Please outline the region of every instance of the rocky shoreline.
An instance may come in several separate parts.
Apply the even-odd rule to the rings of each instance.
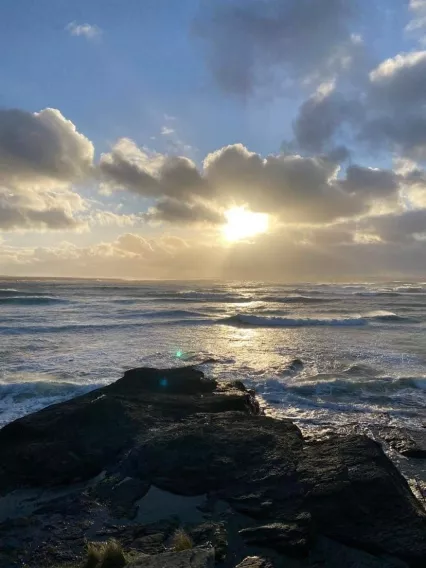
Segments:
[[[129,567],[264,567],[422,567],[426,565],[426,511],[413,495],[405,479],[376,442],[366,436],[333,434],[321,440],[305,439],[298,427],[289,420],[279,420],[263,415],[254,394],[240,382],[223,383],[207,379],[203,373],[191,367],[176,369],[133,369],[117,382],[72,400],[52,406],[16,421],[0,429],[0,566],[38,568],[83,566],[88,542],[118,541],[127,555]],[[421,443],[412,437],[408,445],[399,432],[388,431],[388,443],[409,457],[425,458]],[[177,529],[183,529],[192,545],[188,550],[177,550],[171,543]]]

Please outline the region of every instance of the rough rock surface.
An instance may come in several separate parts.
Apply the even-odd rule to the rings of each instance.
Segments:
[[[128,564],[128,568],[162,568],[166,567],[175,568],[212,568],[214,565],[214,553],[212,549],[208,550],[198,548],[177,552],[169,552],[163,553],[153,556],[145,556],[140,559]]]
[[[252,557],[248,557],[243,560],[236,568],[272,568],[272,566],[268,561],[263,558],[257,557],[258,556],[254,556]]]
[[[339,566],[338,556],[364,559],[353,566],[426,566],[426,516],[401,474],[372,439],[355,435],[334,435],[322,441],[306,440],[290,420],[278,420],[262,415],[254,396],[240,382],[220,383],[206,379],[201,372],[189,367],[174,370],[134,369],[114,384],[18,420],[0,430],[0,522],[0,565],[6,568],[47,566],[76,561],[83,556],[85,540],[119,539],[124,548],[150,555],[143,566],[192,566],[196,564],[163,564],[158,556],[166,554],[173,531],[183,524],[196,546],[208,547],[216,565],[232,568],[249,556],[271,558],[272,566]],[[150,494],[170,495],[170,507],[149,523],[145,517]]]
[[[402,455],[409,458],[426,459],[426,428],[422,431],[392,427],[381,427],[377,429],[377,436],[386,442],[393,449]]]

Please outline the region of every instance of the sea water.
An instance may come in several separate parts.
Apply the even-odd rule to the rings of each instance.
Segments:
[[[303,429],[365,427],[380,424],[420,428],[426,423],[426,283],[397,282],[350,284],[274,284],[258,282],[145,282],[7,278],[0,281],[0,426],[26,414],[117,380],[126,369],[139,366],[172,367],[188,364],[197,365],[209,378],[238,379],[256,390],[265,409],[270,414],[291,418]]]

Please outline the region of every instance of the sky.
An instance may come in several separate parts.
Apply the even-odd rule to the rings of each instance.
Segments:
[[[0,274],[12,276],[52,276],[145,279],[182,279],[209,278],[290,281],[329,281],[422,278],[426,265],[426,0],[106,0],[2,0],[0,8],[0,47],[2,54],[0,101]]]

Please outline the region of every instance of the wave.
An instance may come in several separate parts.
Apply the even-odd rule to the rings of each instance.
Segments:
[[[353,295],[363,297],[396,297],[403,296],[403,294],[399,292],[387,291],[364,291],[362,292],[354,292]]]
[[[26,306],[31,305],[42,305],[60,303],[66,302],[68,301],[60,298],[49,297],[43,296],[35,296],[1,297],[0,295],[0,305],[22,305]]]
[[[315,297],[299,295],[282,296],[264,295],[255,295],[247,296],[194,293],[182,294],[159,296],[161,295],[142,297],[115,299],[109,300],[116,304],[136,304],[142,301],[149,302],[174,303],[216,303],[220,304],[235,303],[248,303],[257,302],[290,304],[294,303],[303,304],[331,302],[340,301],[336,298],[324,297]]]
[[[398,315],[394,313],[383,310],[378,310],[371,312],[367,313],[364,317],[368,319],[373,320],[385,322],[398,322],[415,323],[416,321],[414,319]]]
[[[41,296],[42,297],[49,294],[46,292],[31,291],[29,290],[25,291],[12,288],[0,288],[0,298],[17,297],[37,297]]]
[[[38,411],[47,406],[70,399],[100,387],[103,383],[80,384],[64,381],[47,380],[43,380],[16,382],[8,383],[0,382],[0,428],[9,422],[27,414]]]
[[[408,389],[416,389],[425,390],[425,379],[405,378],[392,378],[386,377],[374,379],[360,379],[348,380],[342,377],[324,377],[319,376],[317,380],[304,381],[297,384],[286,386],[285,390],[296,393],[303,396],[344,396],[359,392],[367,395],[373,395],[392,396],[399,392]]]
[[[188,317],[193,318],[206,317],[206,314],[194,311],[184,310],[157,310],[159,311],[142,312],[132,312],[128,313],[124,312],[118,312],[114,317],[127,319],[131,319],[140,317],[153,318],[175,318]]]
[[[178,296],[162,297],[157,300],[156,298],[149,301],[155,301],[181,303],[191,302],[202,303],[249,303],[255,301],[259,301],[261,298],[253,297],[244,297],[236,295],[218,295],[214,294],[202,296],[203,295],[183,295]]]
[[[289,318],[267,317],[263,317],[252,315],[237,314],[229,317],[218,320],[217,323],[222,323],[230,325],[239,326],[268,327],[298,327],[321,326],[360,326],[368,324],[367,320],[360,316],[347,318],[326,318],[322,319],[312,318]]]
[[[255,299],[258,301],[277,303],[316,303],[331,302],[340,301],[336,298],[324,297],[316,297],[299,295],[295,294],[297,295],[292,295],[283,297],[275,296],[261,296]]]

